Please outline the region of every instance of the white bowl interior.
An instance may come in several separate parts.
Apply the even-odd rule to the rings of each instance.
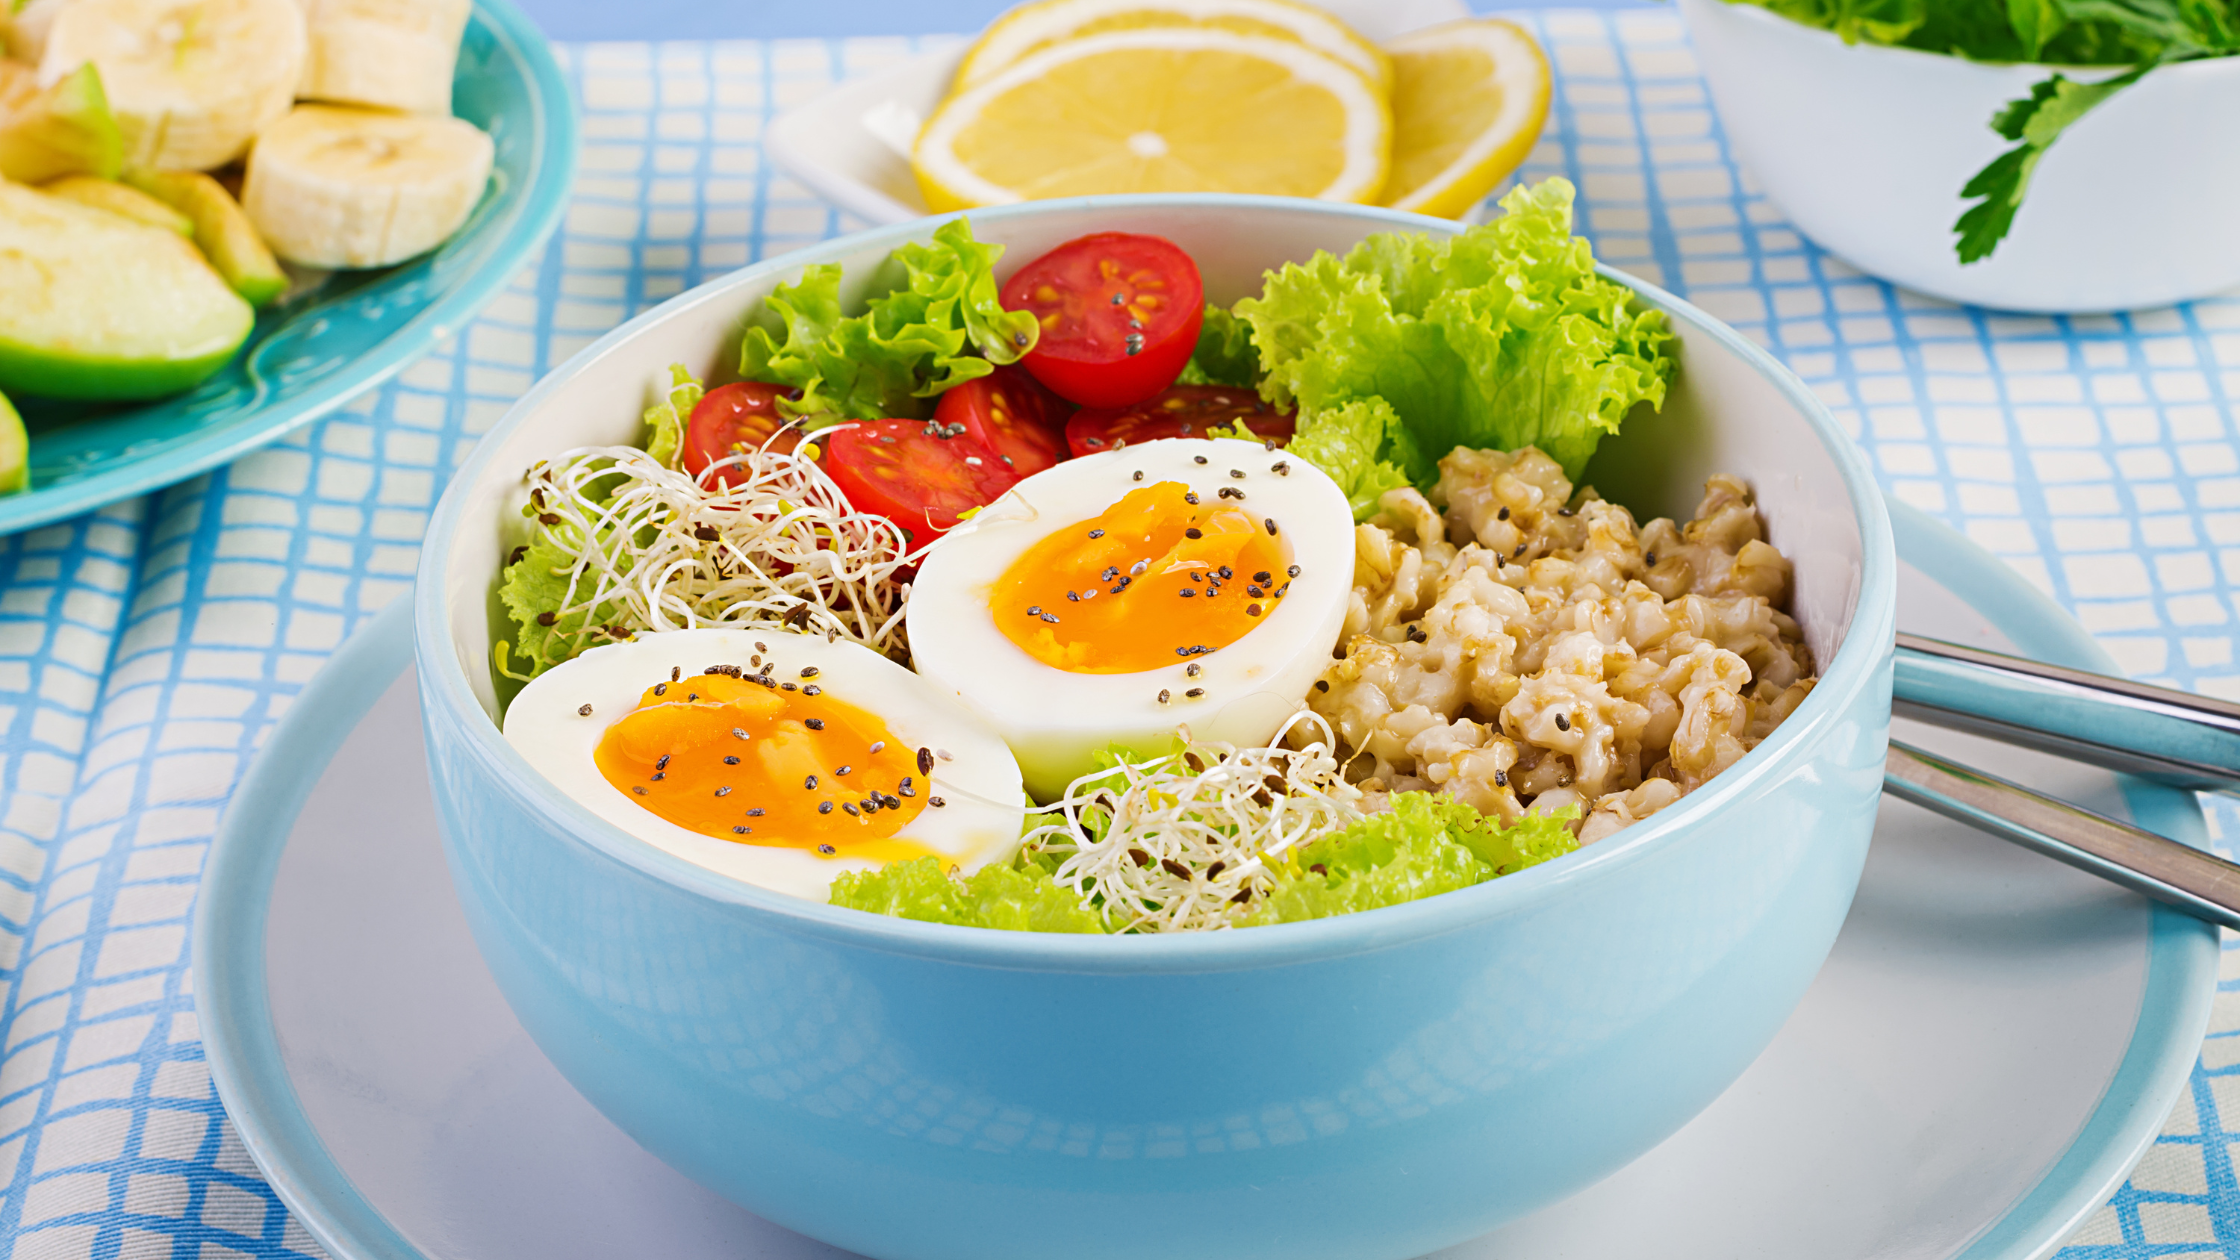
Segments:
[[[1662,415],[1638,410],[1619,437],[1607,440],[1588,471],[1588,480],[1640,517],[1689,514],[1711,472],[1735,472],[1754,486],[1771,541],[1793,561],[1796,577],[1793,610],[1824,673],[1842,641],[1862,587],[1864,547],[1850,490],[1822,434],[1841,442],[1832,426],[1817,430],[1807,417],[1818,405],[1794,377],[1724,326],[1653,291],[1643,299],[1667,307],[1679,336],[1680,373]],[[477,453],[448,493],[461,497],[458,525],[442,568],[456,656],[482,706],[496,719],[499,703],[491,679],[492,626],[503,622],[494,582],[504,554],[523,539],[524,472],[534,461],[574,447],[633,442],[673,363],[681,363],[711,382],[734,379],[741,331],[766,294],[811,262],[839,261],[844,265],[843,302],[857,302],[897,243],[931,235],[929,220],[800,252],[788,266],[748,269],[676,298],[584,351],[533,388]],[[1377,210],[1287,202],[1130,202],[1017,207],[975,215],[976,236],[1006,244],[1003,272],[1075,236],[1107,229],[1168,236],[1198,260],[1210,301],[1228,303],[1259,290],[1264,271],[1324,249],[1342,251],[1373,232],[1428,222]]]

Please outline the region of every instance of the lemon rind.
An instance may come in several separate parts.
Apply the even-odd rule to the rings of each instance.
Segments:
[[[1526,160],[1544,126],[1552,90],[1552,76],[1543,52],[1530,34],[1512,22],[1490,18],[1459,21],[1412,32],[1385,45],[1387,53],[1430,51],[1466,38],[1490,52],[1505,93],[1500,113],[1451,165],[1418,187],[1383,203],[1391,208],[1449,218],[1465,211]],[[1530,91],[1516,91],[1516,78],[1527,71],[1533,76]]]
[[[1293,0],[1045,0],[1015,8],[992,24],[966,52],[956,71],[952,92],[962,92],[1057,42],[1093,37],[1074,34],[1093,20],[1133,12],[1172,13],[1194,24],[1225,17],[1242,17],[1293,31],[1301,43],[1361,73],[1379,93],[1389,93],[1393,81],[1385,54],[1336,16],[1320,8]]]

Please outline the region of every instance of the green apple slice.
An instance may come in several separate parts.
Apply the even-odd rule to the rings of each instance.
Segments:
[[[5,395],[0,395],[0,494],[13,494],[29,488],[28,439],[24,424]]]
[[[43,90],[37,84],[37,71],[19,63],[0,60],[0,177],[24,183],[40,183],[66,175],[83,173],[114,179],[120,171],[122,150],[121,134],[106,99],[98,72],[89,62]]]
[[[195,232],[195,221],[160,200],[126,184],[96,177],[79,175],[66,177],[40,186],[40,191],[155,226],[166,228],[191,239]]]
[[[191,219],[194,241],[229,284],[255,306],[264,306],[279,297],[290,281],[238,202],[211,176],[193,171],[146,171],[127,175],[129,184]]]
[[[0,390],[76,399],[141,399],[176,392],[195,385],[229,361],[254,327],[254,311],[207,263],[193,245],[173,232],[18,186],[0,183],[0,292],[9,296],[0,306]]]

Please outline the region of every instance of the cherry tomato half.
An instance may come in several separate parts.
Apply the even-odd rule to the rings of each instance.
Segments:
[[[1199,271],[1188,254],[1168,240],[1155,236],[1108,232],[1079,237],[1024,265],[1003,287],[1000,298],[1005,309],[1033,311],[1040,324],[1039,340],[1021,362],[1037,379],[1063,397],[1086,406],[1121,407],[1146,399],[1172,383],[1194,351],[1203,319],[1204,295]]]
[[[845,425],[822,433],[826,470],[856,509],[888,518],[917,537],[954,528],[963,512],[990,502],[1020,479],[986,446],[967,436],[941,437],[928,421],[891,419]]]
[[[933,417],[934,424],[951,429],[962,424],[964,435],[993,450],[1009,469],[1024,478],[1068,458],[1062,432],[1066,418],[1075,408],[1016,366],[998,366],[993,373],[954,387],[942,394]]]
[[[799,427],[787,428],[788,420],[777,411],[777,400],[799,398],[796,389],[752,381],[728,384],[707,392],[693,410],[686,427],[681,453],[684,470],[697,478],[717,461],[766,448],[782,453],[791,453],[803,439]],[[718,472],[716,479],[727,486],[745,481],[735,465]]]
[[[1258,438],[1284,446],[1295,435],[1296,411],[1278,411],[1250,389],[1203,385],[1175,385],[1133,406],[1107,409],[1083,408],[1066,425],[1066,444],[1075,457],[1163,438],[1204,437],[1212,430],[1233,428],[1240,422]]]

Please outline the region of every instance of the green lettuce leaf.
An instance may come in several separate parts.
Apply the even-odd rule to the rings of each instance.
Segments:
[[[841,268],[836,263],[807,267],[798,281],[778,286],[765,301],[763,318],[744,333],[740,368],[743,378],[798,388],[801,398],[779,403],[788,416],[818,416],[830,423],[891,417],[921,418],[931,413],[931,398],[958,384],[990,373],[995,365],[1013,362],[1034,346],[1039,330],[1031,312],[1003,310],[992,270],[1004,247],[974,240],[968,221],[956,218],[938,228],[929,244],[908,243],[895,251],[862,315],[844,315],[840,298]]]
[[[1661,407],[1674,365],[1664,347],[1671,340],[1662,312],[1635,309],[1630,289],[1596,274],[1589,243],[1571,234],[1573,187],[1551,178],[1503,198],[1504,217],[1445,239],[1405,233],[1377,233],[1341,259],[1325,253],[1269,274],[1262,296],[1237,303],[1267,374],[1260,391],[1272,404],[1299,408],[1299,437],[1294,446],[1346,487],[1358,510],[1373,510],[1372,487],[1390,488],[1394,470],[1421,488],[1436,483],[1436,458],[1458,446],[1511,450],[1532,444],[1559,461],[1576,480],[1598,443],[1639,402]]]
[[[1252,345],[1250,327],[1229,310],[1218,306],[1208,305],[1196,347],[1177,380],[1177,384],[1227,386],[1246,389],[1257,388],[1261,378],[1258,354]]]
[[[1575,806],[1543,814],[1530,814],[1504,826],[1496,819],[1481,814],[1469,819],[1460,811],[1476,812],[1456,801],[1447,821],[1449,836],[1491,867],[1494,876],[1510,874],[1575,851],[1579,846],[1569,824],[1579,816]]]
[[[1525,818],[1506,828],[1452,796],[1407,791],[1393,795],[1389,812],[1368,816],[1345,829],[1310,841],[1294,850],[1296,873],[1277,885],[1247,922],[1253,926],[1326,917],[1403,903],[1481,883],[1577,849],[1567,823],[1578,814],[1575,808]]]
[[[832,883],[829,900],[836,906],[922,921],[1005,930],[1070,933],[1104,933],[1102,917],[1082,905],[1070,889],[1051,881],[1043,868],[1021,869],[1011,864],[993,863],[963,878],[950,877],[935,858],[922,857],[872,871],[841,874]]]
[[[1401,464],[1417,462],[1411,437],[1383,397],[1373,397],[1345,403],[1322,413],[1288,445],[1288,453],[1328,471],[1346,494],[1357,521],[1375,514],[1383,493],[1408,486],[1412,480]],[[1387,448],[1395,451],[1400,460],[1399,464],[1379,457]]]
[[[647,410],[645,417],[648,433],[643,447],[652,458],[671,468],[677,468],[684,431],[694,408],[705,394],[704,386],[681,364],[673,364],[671,368],[672,384],[662,401]]]
[[[542,537],[522,550],[519,558],[505,567],[499,590],[499,599],[514,627],[511,644],[500,644],[499,673],[523,682],[601,642],[584,634],[586,627],[612,625],[625,615],[619,600],[564,611],[569,601],[570,573],[576,556]],[[595,578],[586,574],[578,584],[578,598],[588,593]]]

